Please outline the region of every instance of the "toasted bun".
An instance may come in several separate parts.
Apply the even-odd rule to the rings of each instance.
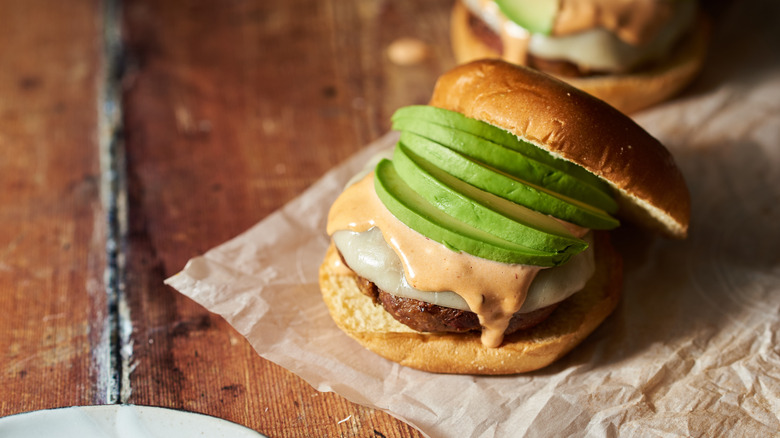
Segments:
[[[379,305],[374,305],[371,299],[360,292],[355,281],[356,277],[342,262],[335,247],[331,244],[318,274],[322,295],[333,319],[341,329],[369,350],[402,365],[430,372],[466,374],[511,374],[532,371],[545,367],[564,355],[581,342],[612,312],[618,303],[622,287],[622,263],[620,257],[612,248],[605,233],[598,233],[595,245],[596,271],[583,290],[563,302],[544,322],[530,329],[507,336],[499,348],[491,348],[483,346],[478,333],[452,334],[419,333],[396,321]]]
[[[437,81],[430,105],[455,111],[504,129],[548,151],[555,156],[576,163],[608,182],[616,191],[621,210],[619,214],[635,222],[660,231],[669,236],[679,238],[686,238],[690,216],[690,199],[686,184],[670,153],[653,137],[628,117],[602,101],[550,76],[531,69],[517,66],[498,60],[481,60],[458,66],[441,76]]]
[[[560,77],[565,81],[605,101],[624,113],[632,113],[664,101],[679,93],[685,86],[691,82],[701,68],[706,54],[707,38],[707,27],[701,19],[691,37],[678,47],[671,56],[662,63],[648,70],[632,74],[610,75],[577,78],[569,77]],[[459,1],[454,4],[451,19],[451,42],[457,62],[462,63],[485,58],[502,58],[502,54],[486,46],[471,30],[468,23],[468,10]],[[519,60],[505,59],[516,64]]]

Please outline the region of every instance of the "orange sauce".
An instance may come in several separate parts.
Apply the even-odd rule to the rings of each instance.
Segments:
[[[372,173],[347,188],[334,203],[329,213],[327,231],[330,236],[339,229],[360,232],[376,227],[380,229],[385,240],[401,259],[407,281],[416,289],[424,291],[452,291],[463,297],[472,311],[478,315],[482,328],[482,343],[489,347],[498,347],[503,339],[504,332],[512,317],[521,307],[526,298],[529,286],[541,268],[536,266],[502,263],[484,259],[462,252],[455,252],[409,228],[390,213],[381,202],[375,192]]]
[[[633,45],[641,45],[652,40],[663,26],[674,14],[674,2],[660,2],[656,0],[561,0],[560,9],[554,24],[553,35],[567,35],[601,27],[610,31],[626,42]]]

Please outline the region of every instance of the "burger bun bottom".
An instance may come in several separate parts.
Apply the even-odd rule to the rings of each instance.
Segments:
[[[438,373],[492,375],[523,373],[543,368],[563,356],[586,338],[616,307],[622,291],[622,260],[610,244],[607,233],[596,233],[595,251],[596,257],[596,271],[583,289],[561,303],[547,319],[533,328],[507,336],[499,348],[485,347],[481,342],[479,333],[424,333],[415,331],[397,321],[358,289],[356,275],[343,264],[332,243],[319,270],[319,280],[323,298],[332,317],[339,328],[366,348],[387,359],[415,369]]]

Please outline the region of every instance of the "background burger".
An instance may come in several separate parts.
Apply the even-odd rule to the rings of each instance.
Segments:
[[[501,58],[516,64],[525,65],[556,76],[606,101],[623,112],[633,112],[667,99],[678,92],[691,81],[702,65],[705,54],[706,33],[696,0],[456,0],[451,19],[451,39],[456,58],[460,63],[483,58]]]
[[[613,311],[620,297],[622,277],[621,259],[609,243],[608,231],[619,226],[618,217],[629,219],[677,238],[686,237],[689,219],[689,197],[685,182],[667,150],[632,120],[598,99],[537,71],[494,60],[464,64],[439,77],[429,105],[404,107],[393,115],[393,126],[402,133],[390,159],[382,159],[368,175],[348,186],[331,207],[327,227],[333,242],[320,269],[321,292],[333,319],[341,329],[369,349],[393,361],[422,370],[446,373],[505,374],[535,370],[551,363],[577,345]]]

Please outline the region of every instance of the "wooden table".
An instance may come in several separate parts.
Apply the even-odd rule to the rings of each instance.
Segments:
[[[244,339],[218,317],[163,284],[164,279],[180,270],[188,259],[244,231],[307,188],[325,172],[389,129],[388,116],[399,106],[427,101],[435,78],[453,64],[448,44],[448,10],[452,1],[293,0],[289,1],[79,0],[0,0],[0,309],[0,416],[53,407],[122,403],[162,406],[208,414],[242,424],[273,437],[334,436],[420,436],[416,430],[384,413],[356,405],[332,393],[319,393],[293,374],[259,357]],[[413,37],[428,44],[428,56],[420,63],[400,66],[387,59],[386,48],[401,37]]]

